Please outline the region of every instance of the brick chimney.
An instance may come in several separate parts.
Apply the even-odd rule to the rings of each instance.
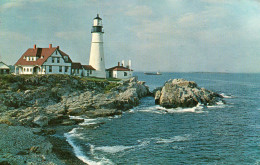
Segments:
[[[34,48],[32,49],[36,49],[36,44],[34,44]]]
[[[118,62],[118,66],[120,66],[120,62]]]
[[[49,48],[52,48],[52,44],[49,44]]]
[[[59,46],[57,46],[58,51],[59,50]]]

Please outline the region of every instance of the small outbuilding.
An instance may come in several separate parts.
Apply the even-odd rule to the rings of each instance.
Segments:
[[[120,63],[118,63],[118,66],[113,67],[106,70],[107,72],[107,77],[110,78],[126,79],[133,77],[133,70],[128,67],[120,66]]]
[[[4,63],[5,62],[0,61],[0,74],[9,74],[10,72],[10,67]]]

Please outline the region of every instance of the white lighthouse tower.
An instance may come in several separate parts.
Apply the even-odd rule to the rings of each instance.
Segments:
[[[96,69],[95,74],[96,77],[105,78],[106,78],[105,63],[104,55],[103,42],[103,33],[104,33],[103,29],[102,20],[99,16],[99,14],[97,14],[97,17],[93,19],[93,24],[91,34],[92,32],[92,38],[90,54],[89,65]]]

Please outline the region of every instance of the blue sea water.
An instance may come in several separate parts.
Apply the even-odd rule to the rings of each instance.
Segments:
[[[83,161],[89,164],[174,164],[260,164],[260,74],[232,74],[210,73],[164,73],[160,76],[146,75],[142,73],[136,73],[140,81],[145,81],[151,90],[159,86],[163,85],[165,81],[175,78],[182,78],[194,81],[201,87],[220,93],[225,97],[226,104],[219,104],[215,106],[203,107],[199,105],[193,108],[181,108],[171,109],[166,112],[162,107],[155,105],[152,97],[143,98],[140,105],[121,115],[111,118],[85,119],[85,122],[65,135],[68,141],[73,147],[75,154]],[[84,128],[84,125],[88,125],[105,122],[106,123],[92,129]]]

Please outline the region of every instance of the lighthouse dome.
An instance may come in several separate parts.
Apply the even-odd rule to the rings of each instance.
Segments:
[[[93,19],[103,20],[99,17],[99,14],[96,15],[98,16]]]
[[[99,14],[96,15],[98,16],[94,18],[93,22],[92,31],[90,32],[95,33],[103,33],[104,32],[103,29],[102,20],[99,16]]]

